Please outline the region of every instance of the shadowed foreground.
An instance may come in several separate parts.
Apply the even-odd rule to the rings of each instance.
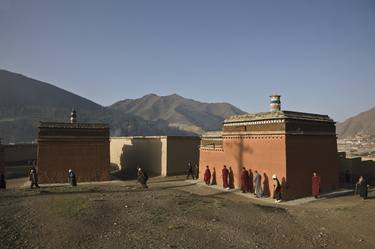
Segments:
[[[129,181],[106,184],[90,185],[82,185],[72,189],[66,186],[46,187],[37,190],[19,189],[0,192],[0,234],[1,248],[111,248],[292,248],[375,248],[375,240],[373,233],[375,199],[374,192],[370,192],[370,200],[363,201],[356,197],[350,196],[320,200],[301,206],[290,207],[270,205],[236,195],[178,180],[178,178],[152,179],[148,190],[139,189],[134,181]]]

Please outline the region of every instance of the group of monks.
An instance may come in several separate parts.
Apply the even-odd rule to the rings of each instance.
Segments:
[[[262,197],[261,184],[261,179],[260,175],[256,170],[254,177],[244,166],[241,173],[241,189],[243,193],[253,193],[257,197]],[[226,165],[224,165],[222,170],[222,174],[223,188],[226,189],[234,189],[234,176],[233,171],[231,167],[228,169]],[[208,185],[216,185],[216,171],[214,167],[212,173],[207,164],[204,176],[204,182]]]
[[[254,174],[249,170],[243,167],[241,173],[241,189],[243,193],[254,193],[255,197],[260,197],[264,195],[261,186],[261,176],[255,169]],[[222,171],[223,189],[230,189],[234,188],[234,177],[233,172],[231,167],[228,169],[226,165],[224,165]],[[273,184],[273,197],[275,200],[275,202],[280,202],[282,199],[282,186],[279,180],[275,174],[272,176]],[[216,171],[214,167],[212,172],[207,164],[204,176],[204,182],[208,185],[216,185]],[[318,176],[316,172],[313,172],[312,181],[312,195],[316,198],[318,198],[320,194],[320,176]]]

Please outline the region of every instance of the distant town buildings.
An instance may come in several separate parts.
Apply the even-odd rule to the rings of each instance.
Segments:
[[[338,150],[341,152],[345,152],[347,157],[361,157],[364,159],[375,159],[375,136],[365,134],[361,134],[359,133],[354,136],[341,139],[338,139],[337,143],[338,145]]]

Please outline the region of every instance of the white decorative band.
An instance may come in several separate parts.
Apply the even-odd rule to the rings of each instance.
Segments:
[[[254,121],[247,121],[249,122],[241,121],[230,123],[224,123],[224,126],[235,126],[252,125],[269,124],[279,123],[283,123],[286,121],[283,119],[274,119],[270,120]]]

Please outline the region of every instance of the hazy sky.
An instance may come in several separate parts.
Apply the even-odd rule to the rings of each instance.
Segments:
[[[339,121],[375,106],[375,0],[298,0],[292,1],[242,0],[184,0],[115,1],[73,0],[58,1],[48,0],[0,0],[0,68],[20,73],[55,85],[83,96],[103,105],[107,105],[126,98],[137,98],[149,93],[164,95],[175,93],[204,102],[229,102],[247,112],[268,111],[268,95],[275,92],[281,94],[283,109],[327,114]]]

